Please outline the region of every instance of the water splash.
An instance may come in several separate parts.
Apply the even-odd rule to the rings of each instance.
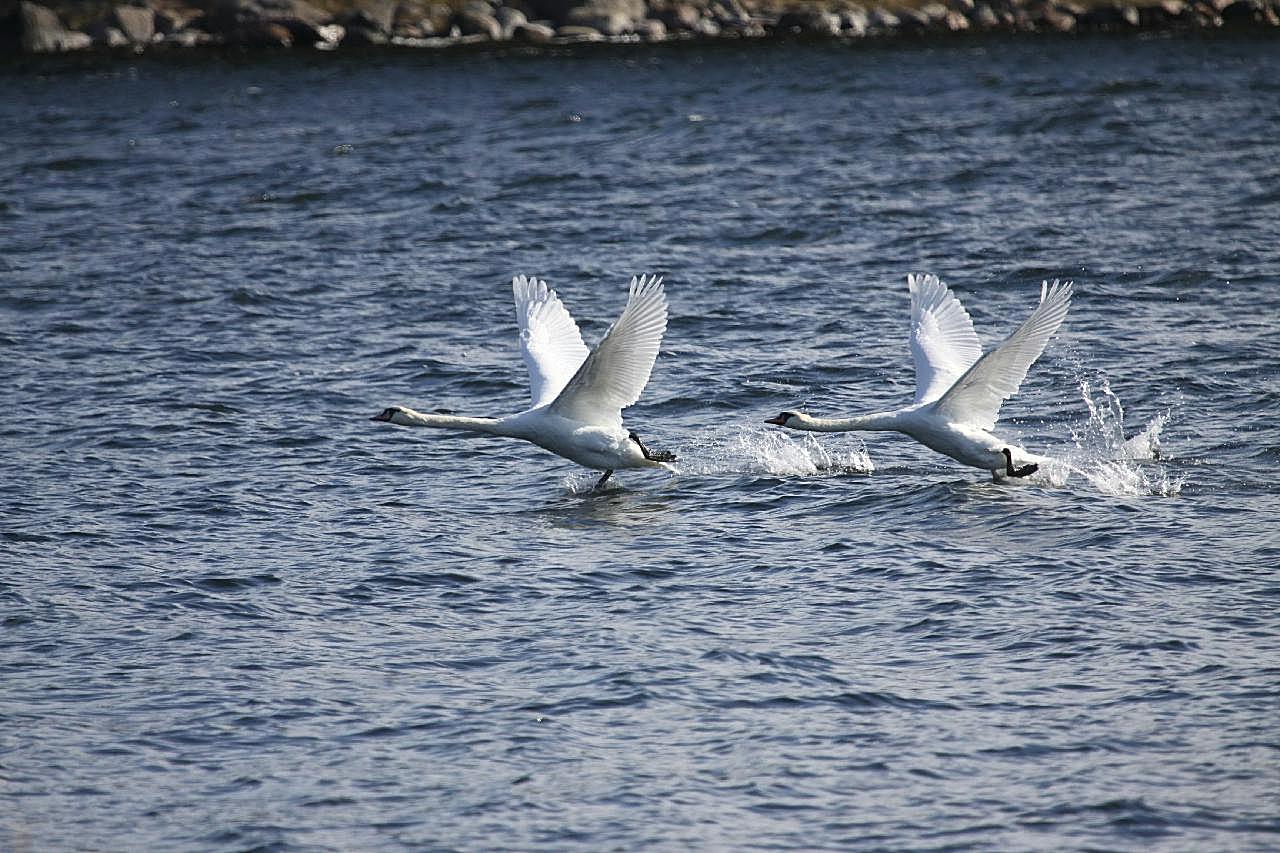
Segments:
[[[712,475],[808,476],[872,473],[875,469],[861,437],[852,435],[825,436],[821,441],[815,434],[762,428],[752,425],[703,430],[682,446],[675,447],[679,459],[672,465],[677,475],[707,476]],[[572,473],[562,480],[563,489],[575,495],[593,492],[600,473],[582,470]],[[623,488],[629,471],[621,471],[607,482],[603,490]]]
[[[1050,479],[1057,485],[1065,484],[1071,474],[1079,474],[1103,494],[1114,496],[1139,495],[1175,496],[1181,492],[1185,478],[1171,475],[1166,467],[1151,464],[1166,458],[1160,443],[1161,432],[1171,417],[1172,410],[1157,414],[1132,436],[1126,436],[1124,407],[1104,376],[1095,383],[1081,376],[1078,381],[1081,397],[1088,412],[1088,420],[1071,430],[1074,449],[1054,464],[1047,466]]]
[[[1085,422],[1070,428],[1072,446],[1051,454],[1041,465],[1041,473],[1027,482],[1039,482],[1062,488],[1074,477],[1081,477],[1101,493],[1112,496],[1174,496],[1180,494],[1185,478],[1173,475],[1160,463],[1167,458],[1161,446],[1161,432],[1172,416],[1172,409],[1156,415],[1130,436],[1126,436],[1124,407],[1105,377],[1099,379],[1077,378],[1080,394],[1088,414]],[[673,447],[679,457],[674,465],[677,475],[705,476],[714,475],[811,476],[873,473],[876,468],[860,435],[848,433],[819,436],[811,433],[743,425],[705,428],[689,437],[685,444]],[[580,470],[562,480],[565,490],[575,495],[592,492],[600,473]],[[607,483],[604,490],[625,487],[627,470]]]
[[[798,433],[753,426],[740,426],[732,431],[710,431],[696,438],[692,444],[685,447],[677,466],[682,472],[694,474],[745,474],[787,476],[811,476],[823,474],[871,473],[875,468],[860,437],[848,435],[826,437],[822,441],[811,433]]]

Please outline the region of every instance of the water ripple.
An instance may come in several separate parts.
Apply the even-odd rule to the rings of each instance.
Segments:
[[[1275,51],[1262,41],[1223,39],[975,40],[851,46],[728,43],[407,55],[156,59],[122,65],[64,58],[3,69],[0,179],[0,335],[7,394],[0,418],[0,663],[1,849],[281,849],[1268,849],[1279,831],[1271,800],[1280,635],[1276,622],[1277,314]],[[527,405],[508,282],[518,272],[547,276],[593,343],[604,335],[633,273],[666,274],[672,318],[652,380],[626,422],[678,458],[679,472],[621,471],[600,491],[591,473],[527,445],[369,423],[388,404],[489,415]],[[895,434],[796,435],[763,424],[787,407],[836,416],[899,406],[913,395],[904,274],[925,269],[952,283],[988,346],[1010,332],[1045,278],[1074,278],[1078,292],[1063,330],[1003,411],[1000,431],[1055,460],[1024,484],[998,484]]]

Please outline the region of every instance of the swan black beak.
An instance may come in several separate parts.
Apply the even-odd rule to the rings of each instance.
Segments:
[[[370,418],[370,420],[375,421],[388,422],[391,420],[392,414],[390,410],[386,410]]]
[[[783,426],[786,422],[786,419],[780,415],[772,418],[766,419],[764,422],[768,424]]]

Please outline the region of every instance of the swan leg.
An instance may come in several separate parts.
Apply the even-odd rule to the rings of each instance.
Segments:
[[[600,489],[612,475],[614,469],[607,469],[595,484],[594,489]]]

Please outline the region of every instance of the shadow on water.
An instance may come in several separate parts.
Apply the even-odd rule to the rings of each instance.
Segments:
[[[539,508],[531,510],[531,514],[557,528],[574,529],[596,527],[627,527],[659,524],[675,510],[679,502],[680,478],[641,472],[618,472],[603,486],[598,488],[594,485],[600,474],[591,472],[570,474],[562,483],[563,492]]]

